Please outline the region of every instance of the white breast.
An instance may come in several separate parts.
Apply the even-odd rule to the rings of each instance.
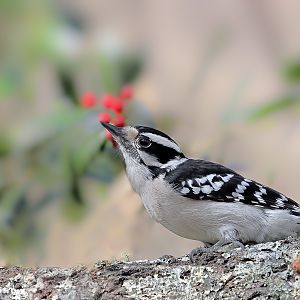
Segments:
[[[123,154],[126,164],[126,172],[130,183],[134,191],[138,193],[140,196],[142,190],[145,186],[146,181],[149,180],[152,176],[148,168],[144,165],[131,158],[127,153],[128,152],[124,152]]]
[[[258,242],[276,240],[300,231],[299,218],[291,215],[287,212],[282,210],[265,210],[249,205],[238,203],[218,202],[206,200],[193,200],[180,195],[172,189],[170,185],[158,178],[153,181],[147,181],[139,192],[145,207],[152,218],[173,232],[183,237],[210,243],[216,243],[221,237],[222,228],[228,226],[236,230],[243,242],[251,241]]]

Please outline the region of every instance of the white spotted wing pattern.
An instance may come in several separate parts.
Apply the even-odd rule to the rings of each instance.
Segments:
[[[291,199],[276,191],[252,180],[247,179],[235,172],[223,166],[210,162],[199,160],[188,160],[166,175],[166,179],[175,186],[178,192],[184,196],[196,200],[208,200],[222,202],[238,202],[263,208],[274,209],[283,209],[288,210],[292,215],[300,216],[300,206]]]

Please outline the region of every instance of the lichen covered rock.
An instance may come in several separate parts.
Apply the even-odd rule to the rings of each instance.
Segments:
[[[1,267],[0,272],[0,299],[68,299],[72,300],[87,299],[300,299],[300,276],[290,267],[300,254],[300,241],[294,238],[289,238],[285,240],[249,246],[244,249],[235,249],[226,253],[202,254],[195,263],[191,263],[187,256],[176,259],[171,256],[165,256],[154,261],[113,262],[101,261],[91,268],[82,266],[68,269],[64,268],[41,268],[31,269],[15,267]]]

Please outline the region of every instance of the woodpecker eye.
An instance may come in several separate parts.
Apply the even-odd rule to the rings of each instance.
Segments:
[[[138,146],[143,147],[141,148],[146,148],[150,147],[152,143],[150,139],[145,137],[142,137],[137,140]]]

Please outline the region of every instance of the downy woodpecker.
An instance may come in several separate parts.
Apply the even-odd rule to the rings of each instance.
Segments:
[[[252,242],[256,243],[276,240],[284,238],[290,235],[300,234],[300,205],[284,195],[264,185],[249,179],[222,165],[208,161],[188,158],[184,155],[176,142],[166,134],[153,128],[141,126],[128,126],[120,128],[107,123],[101,123],[112,134],[119,147],[125,161],[127,174],[134,191],[139,194],[146,209],[152,218],[177,235],[190,239],[201,241],[208,245],[214,245],[210,248],[196,248],[191,253],[191,261],[198,252],[207,252],[207,249],[216,249],[227,244],[234,244],[242,247],[244,243]]]

